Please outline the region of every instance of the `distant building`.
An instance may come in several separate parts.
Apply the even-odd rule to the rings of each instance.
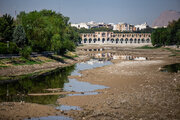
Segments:
[[[72,28],[73,27],[79,28],[77,29],[84,28],[89,29],[91,27],[85,23],[80,23],[78,24],[71,24]]]
[[[115,30],[117,30],[121,32],[127,31],[131,32],[136,31],[136,29],[134,25],[132,25],[125,23],[119,23],[121,24],[117,24],[115,27]]]
[[[113,26],[111,24],[99,23],[95,23],[94,21],[89,21],[91,22],[84,23],[72,24],[70,25],[79,29],[82,28],[90,29],[91,28],[99,28],[103,27],[106,28],[113,29]]]
[[[135,26],[137,30],[142,30],[147,28],[148,26],[149,25],[145,22],[144,24],[136,25]]]
[[[81,40],[80,44],[110,44],[127,45],[151,45],[151,34],[149,33],[121,33],[105,32],[97,32],[93,33],[82,33],[81,36]]]

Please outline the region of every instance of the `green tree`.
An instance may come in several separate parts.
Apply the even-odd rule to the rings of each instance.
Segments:
[[[78,33],[75,32],[70,26],[68,17],[65,17],[61,14],[50,10],[42,10],[38,12],[37,11],[33,11],[29,13],[21,12],[17,17],[17,23],[22,24],[25,30],[28,41],[29,39],[30,44],[32,47],[33,51],[41,52],[44,51],[48,51],[52,50],[57,53],[59,53],[59,51],[66,51],[67,48],[63,45],[67,38],[70,42],[71,40],[71,44],[75,44],[78,41],[79,37]],[[62,45],[63,47],[63,48],[61,47]]]
[[[14,42],[18,45],[16,46],[23,48],[26,44],[27,46],[27,42],[28,43],[26,38],[26,34],[23,27],[20,25],[16,26],[16,28],[14,29],[13,38],[13,42]]]
[[[59,39],[61,39],[59,34],[57,34],[53,35],[53,37],[51,39],[51,50],[57,53],[60,53],[62,46],[61,40]]]
[[[10,41],[12,41],[12,37],[14,26],[13,21],[13,17],[12,17],[9,15],[6,14],[1,17],[0,18],[0,36],[3,42]]]

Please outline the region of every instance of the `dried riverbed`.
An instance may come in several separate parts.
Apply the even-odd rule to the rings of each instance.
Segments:
[[[21,119],[33,117],[54,116],[67,116],[76,120],[83,120],[81,119],[90,120],[107,120],[111,119],[116,120],[148,120],[153,119],[172,120],[176,120],[180,119],[180,94],[179,90],[180,80],[180,72],[176,73],[160,72],[162,66],[173,63],[180,63],[179,58],[173,57],[168,57],[169,53],[166,54],[166,56],[161,56],[159,52],[158,55],[154,55],[157,51],[152,49],[153,55],[150,56],[155,59],[144,61],[131,61],[111,60],[114,64],[102,67],[91,69],[81,71],[80,74],[76,72],[72,73],[75,75],[68,78],[72,79],[76,79],[82,82],[88,82],[88,84],[97,85],[101,85],[106,86],[109,88],[95,90],[91,95],[88,95],[89,92],[84,92],[71,90],[67,91],[67,97],[61,96],[63,97],[56,98],[56,104],[61,104],[64,111],[57,109],[53,106],[19,102],[2,102],[0,105],[0,119]],[[62,89],[52,89],[44,88],[52,93],[61,92]],[[73,110],[68,111],[66,110],[67,106]],[[66,85],[71,89],[72,85]],[[68,106],[79,106],[77,107],[70,107]],[[45,94],[40,92],[35,93],[36,94],[40,93]]]

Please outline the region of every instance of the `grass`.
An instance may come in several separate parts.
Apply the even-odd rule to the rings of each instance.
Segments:
[[[156,49],[161,47],[153,47],[146,45],[141,47],[137,47],[134,49]]]
[[[18,61],[20,60],[16,61],[13,61],[13,65],[27,65],[40,64],[45,63],[42,61],[37,61],[25,59],[22,60]]]
[[[0,68],[5,68],[9,66],[4,65],[0,65]]]
[[[180,56],[180,52],[179,54],[180,50],[176,50],[169,48],[164,48],[162,49],[167,50],[171,52],[172,54],[168,56],[171,57],[176,56]]]
[[[55,60],[45,57],[41,57],[43,56],[39,57],[33,57],[29,59],[26,59],[22,57],[16,58],[10,58],[0,59],[0,68],[4,68],[10,66],[26,65],[28,65],[40,64],[48,62],[52,62]]]

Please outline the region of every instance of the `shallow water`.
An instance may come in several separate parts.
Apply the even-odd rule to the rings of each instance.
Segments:
[[[50,104],[57,105],[56,103],[58,98],[61,98],[66,96],[83,95],[94,95],[98,94],[97,92],[93,92],[94,90],[107,88],[109,87],[98,85],[94,85],[87,82],[82,82],[75,79],[68,79],[69,74],[70,75],[82,75],[78,72],[82,70],[92,69],[94,68],[112,64],[110,61],[106,61],[90,60],[90,61],[79,63],[73,66],[57,69],[52,72],[48,75],[44,76],[40,76],[36,78],[31,79],[29,78],[16,81],[10,83],[0,84],[0,102],[6,101],[9,102],[18,102],[23,101],[31,103],[46,104]],[[65,91],[72,91],[81,92],[84,94],[78,94],[58,95],[36,96],[28,96],[28,94],[33,93],[46,93],[48,92],[44,89],[48,89],[49,88],[61,88]]]
[[[70,110],[82,110],[80,107],[76,106],[69,106],[65,105],[61,105],[55,108],[58,109],[65,111]]]
[[[83,92],[79,94],[67,94],[67,96],[78,96],[91,95],[96,95],[100,93],[98,92]]]
[[[163,66],[161,71],[163,72],[167,72],[178,73],[176,72],[180,71],[180,63],[176,63],[176,64],[165,65],[164,68]]]
[[[82,92],[86,92],[95,91],[95,90],[108,88],[108,87],[101,85],[94,85],[87,82],[82,82],[75,79],[69,79],[69,82],[64,84],[64,91],[69,91]]]

